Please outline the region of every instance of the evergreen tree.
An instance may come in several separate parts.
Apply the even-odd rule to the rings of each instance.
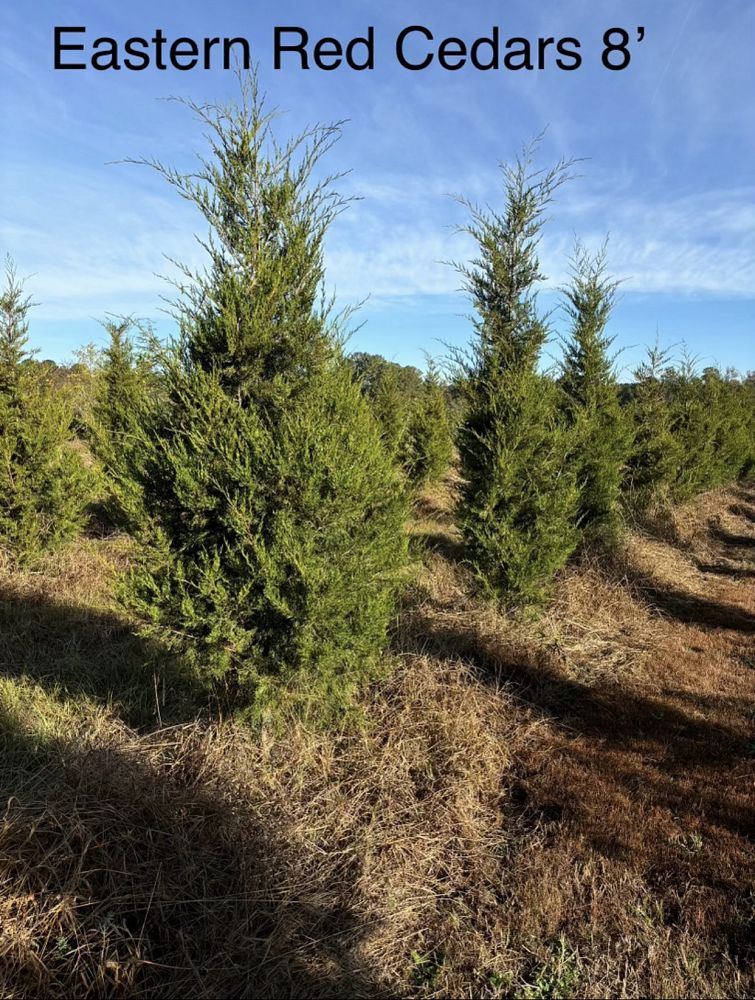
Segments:
[[[370,404],[381,429],[382,439],[386,448],[400,469],[408,471],[411,460],[410,424],[423,392],[423,379],[419,370],[412,366],[404,366],[388,360],[379,355],[371,355],[361,351],[350,355],[347,360]]]
[[[92,496],[94,478],[84,465],[80,455],[73,447],[72,413],[65,394],[53,391],[44,367],[35,365],[27,348],[30,298],[25,296],[22,283],[17,277],[12,261],[8,258],[6,266],[6,284],[0,295],[0,549],[18,563],[31,563],[46,551],[73,537],[82,527],[85,508]]]
[[[18,280],[13,260],[7,255],[5,262],[6,281],[0,297],[0,392],[10,394],[17,388],[25,363],[33,357],[27,348],[28,336],[28,314],[32,304],[31,297],[25,295],[22,281]]]
[[[74,427],[77,437],[84,439],[90,437],[99,389],[100,375],[104,360],[104,350],[91,342],[79,348],[73,350],[73,362],[68,365],[65,371],[65,387],[70,396],[74,417]]]
[[[667,372],[669,365],[669,354],[657,345],[647,350],[647,359],[638,366],[634,373],[635,384],[629,410],[633,441],[625,474],[624,491],[629,508],[641,513],[655,504],[670,499],[673,484],[680,462],[679,443],[673,432],[673,418],[670,405]]]
[[[399,578],[406,559],[406,500],[370,409],[341,354],[338,329],[322,304],[323,240],[329,223],[344,205],[328,181],[312,181],[320,159],[336,139],[338,130],[318,128],[283,145],[276,143],[254,79],[244,79],[238,105],[191,107],[210,132],[212,155],[190,176],[154,164],[185,197],[196,204],[210,227],[207,271],[184,274],[177,309],[181,338],[165,350],[153,347],[161,374],[162,398],[146,397],[118,473],[132,530],[142,544],[142,557],[124,587],[124,599],[141,616],[146,632],[153,630],[263,715],[290,702],[318,721],[346,707],[357,684],[373,676],[393,613]]]
[[[394,461],[402,467],[406,464],[408,437],[413,401],[403,392],[398,367],[394,365],[387,365],[383,368],[377,383],[373,400],[373,411],[381,429],[382,440],[387,451]]]
[[[722,481],[719,477],[720,460],[716,452],[726,444],[723,439],[729,436],[723,429],[727,422],[720,379],[716,376],[703,379],[697,369],[697,362],[684,350],[679,363],[668,367],[662,376],[669,408],[671,433],[674,439],[677,459],[669,487],[670,497],[676,501],[684,501]]]
[[[741,451],[742,459],[738,476],[747,482],[755,482],[755,371],[750,371],[738,382],[736,390],[736,404],[740,417],[743,430]]]
[[[629,449],[629,430],[619,400],[617,380],[609,352],[614,339],[605,333],[614,303],[618,283],[607,277],[605,248],[593,257],[578,243],[573,259],[571,283],[564,290],[571,329],[565,345],[561,381],[566,419],[575,431],[575,447],[571,456],[580,489],[578,524],[587,537],[609,543],[615,539],[619,524],[619,504],[623,470]]]
[[[409,424],[408,433],[407,466],[410,479],[416,487],[439,481],[447,470],[451,461],[453,445],[446,393],[433,360],[428,358],[427,371],[420,396]]]
[[[471,357],[463,361],[468,409],[457,436],[464,482],[458,516],[472,562],[486,588],[501,597],[535,601],[541,599],[555,571],[563,565],[574,549],[579,535],[574,525],[577,496],[575,474],[565,464],[570,435],[560,426],[554,383],[538,372],[538,362],[548,334],[547,323],[538,312],[535,287],[542,278],[537,251],[545,210],[568,171],[563,162],[547,172],[531,173],[531,151],[527,151],[510,166],[503,166],[505,206],[501,213],[470,206],[471,220],[466,229],[478,245],[479,255],[470,265],[459,267],[478,314]]]
[[[130,316],[118,319],[109,319],[102,323],[109,336],[109,343],[102,353],[102,359],[96,375],[96,388],[89,428],[89,435],[93,450],[100,462],[110,492],[109,513],[117,523],[124,523],[123,508],[130,503],[123,495],[124,490],[133,487],[132,482],[119,480],[118,474],[130,450],[137,445],[136,430],[151,395],[153,410],[159,398],[160,386],[152,371],[149,357],[144,353],[137,353],[132,332],[136,325]]]
[[[717,367],[709,367],[703,370],[701,379],[704,404],[714,416],[712,432],[713,438],[711,453],[709,481],[711,486],[727,483],[741,476],[749,458],[753,454],[755,423],[755,403],[751,402],[750,407],[746,406],[742,383],[736,371],[730,370],[722,373]]]

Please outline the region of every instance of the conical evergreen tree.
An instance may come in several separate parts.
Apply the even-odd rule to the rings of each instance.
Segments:
[[[0,297],[0,392],[8,394],[14,391],[21,377],[24,364],[33,357],[27,348],[28,338],[28,314],[32,304],[31,296],[25,295],[22,281],[18,279],[13,260],[7,255],[5,262],[5,284]]]
[[[408,428],[407,467],[410,479],[416,487],[439,481],[448,469],[451,461],[453,445],[446,393],[433,360],[428,357],[426,374],[420,396],[415,406]]]
[[[73,448],[72,413],[65,395],[52,389],[43,369],[35,364],[26,346],[28,338],[28,315],[32,300],[24,294],[22,282],[17,278],[12,261],[8,258],[6,266],[6,284],[0,295],[0,549],[15,562],[31,563],[46,551],[73,537],[82,527],[85,509],[93,494],[94,477],[86,468],[79,453]]]
[[[674,439],[677,459],[669,486],[670,499],[684,501],[722,481],[718,477],[719,460],[717,453],[728,436],[725,406],[720,379],[703,379],[698,370],[696,360],[685,349],[679,362],[664,371],[662,378],[668,402],[671,433]]]
[[[669,399],[667,372],[669,365],[669,353],[656,345],[648,350],[647,358],[634,372],[635,384],[629,410],[633,442],[626,469],[624,491],[629,508],[642,513],[656,504],[666,502],[670,497],[680,461],[679,443],[673,432],[673,419]]]
[[[593,257],[578,243],[573,257],[571,282],[564,290],[571,330],[565,345],[561,381],[566,419],[575,432],[575,448],[571,456],[580,489],[578,523],[587,538],[610,544],[618,533],[620,493],[624,467],[630,447],[629,428],[620,405],[616,375],[609,352],[614,338],[605,333],[613,306],[618,283],[607,277],[605,248]]]
[[[179,342],[158,354],[163,399],[148,399],[119,472],[132,529],[142,543],[143,557],[125,585],[124,596],[149,631],[153,630],[263,714],[291,702],[318,720],[345,709],[357,684],[376,673],[406,555],[406,500],[368,404],[341,355],[337,331],[320,302],[323,277],[323,238],[328,225],[343,204],[327,181],[313,182],[313,171],[338,134],[334,129],[316,129],[282,146],[276,143],[253,80],[243,80],[241,101],[233,106],[191,106],[212,135],[212,157],[191,177],[154,164],[199,209],[210,226],[208,270],[184,276],[178,310],[182,330]]]
[[[92,415],[88,429],[90,442],[103,470],[110,494],[109,511],[116,523],[124,523],[123,507],[129,504],[121,495],[127,484],[119,480],[119,471],[129,450],[137,445],[137,429],[145,408],[155,405],[159,396],[160,383],[151,370],[151,365],[146,353],[137,353],[132,332],[137,324],[129,317],[118,319],[109,319],[102,323],[109,336],[109,343],[102,353],[102,361],[96,376],[96,389]]]
[[[563,565],[575,548],[578,536],[574,523],[577,499],[576,480],[565,461],[570,445],[568,433],[560,425],[554,383],[537,371],[541,353],[548,334],[548,325],[537,310],[535,287],[542,277],[537,252],[546,207],[568,172],[564,162],[544,173],[532,174],[530,150],[503,169],[505,207],[501,213],[471,207],[471,221],[465,229],[478,244],[479,257],[460,269],[478,315],[472,356],[464,362],[467,411],[457,436],[464,482],[458,516],[472,562],[485,586],[501,598],[539,601],[555,571]]]
[[[380,425],[382,439],[386,449],[395,462],[404,468],[406,462],[409,426],[413,401],[403,393],[397,366],[386,365],[381,372],[372,402],[373,411]]]

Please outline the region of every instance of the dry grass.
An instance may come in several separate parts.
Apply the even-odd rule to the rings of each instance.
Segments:
[[[474,997],[752,996],[755,803],[752,786],[755,644],[752,578],[755,496],[720,490],[679,513],[664,538],[633,534],[617,567],[588,560],[563,574],[551,604],[538,620],[506,615],[475,599],[449,513],[449,485],[422,498],[411,529],[425,564],[404,606],[394,650],[396,673],[365,695],[363,728],[326,736],[291,722],[284,733],[257,737],[231,721],[210,720],[201,692],[154,648],[140,643],[111,604],[112,573],[128,554],[122,539],[88,539],[37,574],[0,573],[0,723],[4,812],[0,825],[0,987],[3,996]]]

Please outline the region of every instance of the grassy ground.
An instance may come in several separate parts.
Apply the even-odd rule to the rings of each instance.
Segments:
[[[129,556],[124,539],[87,537],[36,574],[0,573],[0,993],[4,997],[522,997],[752,996],[755,986],[755,797],[753,786],[755,683],[755,492],[735,489],[708,494],[649,533],[634,532],[612,569],[586,560],[562,576],[552,603],[536,622],[499,613],[474,598],[449,514],[452,483],[421,501],[410,529],[424,565],[403,607],[392,652],[396,672],[364,696],[365,726],[335,735],[308,732],[293,722],[283,734],[255,739],[237,724],[211,716],[193,679],[168,663],[159,648],[136,639],[112,602],[113,577]]]

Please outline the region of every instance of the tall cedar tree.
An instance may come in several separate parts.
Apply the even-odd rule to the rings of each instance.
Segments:
[[[606,327],[613,308],[618,283],[606,275],[606,248],[592,256],[578,243],[572,259],[571,283],[562,290],[566,300],[565,309],[570,321],[570,332],[565,344],[561,381],[566,419],[575,431],[575,446],[571,456],[579,486],[578,524],[587,539],[610,544],[617,536],[620,518],[619,507],[623,471],[630,447],[629,428],[620,404],[616,374],[609,354],[614,338],[606,335]]]
[[[159,395],[160,383],[153,375],[148,355],[136,351],[133,335],[136,324],[131,317],[104,320],[103,325],[109,337],[109,343],[102,353],[102,358],[95,376],[96,387],[89,432],[91,444],[103,470],[109,491],[109,513],[117,523],[129,523],[123,507],[128,508],[128,500],[121,496],[125,487],[133,488],[133,484],[121,482],[119,473],[124,457],[138,442],[137,430],[143,409],[155,404]]]
[[[65,394],[51,386],[45,370],[35,363],[27,347],[30,298],[25,296],[22,282],[17,278],[13,262],[8,257],[6,265],[6,283],[0,295],[0,549],[15,562],[29,564],[47,551],[74,537],[81,529],[87,504],[93,497],[94,478],[73,446],[72,412]]]
[[[323,241],[328,225],[343,206],[328,180],[312,180],[321,158],[337,139],[338,128],[316,128],[281,146],[276,142],[254,78],[243,78],[240,103],[228,106],[188,104],[209,132],[212,153],[191,176],[152,163],[184,197],[197,205],[210,227],[208,270],[197,274],[184,269],[177,310],[182,329],[179,341],[157,355],[162,375],[162,399],[140,413],[133,446],[124,452],[120,474],[132,529],[143,546],[144,557],[126,582],[123,595],[150,631],[192,659],[263,720],[290,704],[320,723],[346,709],[358,684],[377,673],[406,556],[406,499],[366,400],[342,357],[337,328],[322,303]]]
[[[451,461],[453,445],[446,391],[440,380],[437,368],[432,359],[427,358],[427,371],[419,398],[416,403],[408,427],[407,468],[410,479],[416,487],[439,481],[447,470]]]
[[[678,458],[669,487],[670,498],[676,501],[684,501],[728,478],[723,470],[723,478],[719,479],[724,443],[722,433],[727,424],[726,404],[719,390],[720,381],[711,377],[703,378],[697,369],[696,360],[685,351],[678,364],[668,367],[662,376],[668,399],[672,434],[676,444]]]
[[[472,221],[464,228],[477,242],[480,254],[470,265],[459,267],[478,315],[472,353],[463,363],[468,410],[457,435],[464,482],[458,516],[472,562],[484,586],[500,598],[530,602],[541,600],[553,575],[572,554],[579,537],[574,523],[577,498],[576,477],[566,464],[570,435],[560,424],[555,383],[538,372],[538,362],[549,331],[546,320],[538,313],[535,288],[542,277],[537,252],[546,207],[567,175],[568,165],[562,162],[547,172],[532,173],[530,148],[510,166],[502,166],[505,206],[501,213],[469,206]]]
[[[672,489],[681,460],[679,439],[674,435],[674,421],[670,402],[671,390],[669,386],[669,353],[657,345],[648,349],[646,360],[639,365],[634,373],[635,384],[629,410],[633,441],[625,473],[624,492],[627,504],[631,510],[641,513],[660,503],[667,502],[672,496]]]
[[[373,411],[381,429],[382,440],[388,452],[396,463],[403,467],[405,463],[408,443],[409,426],[414,400],[408,396],[404,390],[398,365],[386,365],[381,371],[372,401]]]

